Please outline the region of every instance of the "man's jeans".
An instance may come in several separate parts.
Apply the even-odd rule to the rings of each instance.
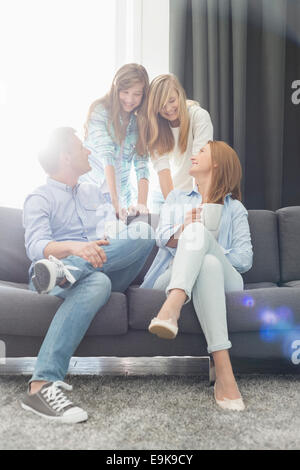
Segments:
[[[80,269],[71,271],[76,281],[71,287],[63,289],[57,285],[49,294],[65,299],[55,314],[39,352],[34,372],[31,381],[39,380],[52,381],[63,380],[67,372],[70,359],[86,332],[95,315],[108,300],[112,291],[124,292],[139,273],[143,266],[155,243],[153,231],[149,225],[143,222],[132,223],[120,233],[118,239],[111,239],[109,245],[103,246],[107,259],[102,268],[95,268],[81,257],[71,256],[61,260],[65,265],[72,265]],[[34,290],[32,280],[29,287]]]

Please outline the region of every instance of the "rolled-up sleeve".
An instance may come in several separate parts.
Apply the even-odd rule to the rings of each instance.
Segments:
[[[252,247],[250,230],[248,220],[248,213],[244,206],[237,200],[232,209],[232,242],[231,247],[227,255],[226,255],[233,266],[241,273],[247,272],[252,267],[253,257],[253,249]]]
[[[134,165],[137,178],[137,182],[138,181],[143,178],[149,180],[149,159],[148,155],[145,155],[141,156],[135,153],[134,158]]]
[[[154,155],[151,160],[154,170],[158,173],[163,170],[166,169],[170,169],[170,167],[169,156],[167,155],[157,156],[159,155]]]
[[[96,165],[97,159],[101,159],[104,166],[110,165],[115,166],[116,163],[115,146],[113,139],[108,130],[108,116],[106,111],[102,105],[98,105],[92,113],[87,125],[88,129],[88,133],[87,146],[93,151],[94,163]]]
[[[25,245],[27,256],[33,261],[35,261],[44,258],[44,250],[48,243],[54,241],[50,224],[50,209],[48,200],[40,195],[35,194],[28,196],[24,203],[23,214],[23,223],[25,230]]]
[[[192,155],[197,155],[202,147],[208,143],[208,141],[213,140],[213,127],[211,119],[209,113],[205,110],[198,106],[193,116],[192,127],[193,125],[193,140]]]

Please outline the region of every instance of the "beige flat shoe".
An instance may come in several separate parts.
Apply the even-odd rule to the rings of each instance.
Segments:
[[[165,320],[161,320],[155,317],[156,318],[153,318],[148,328],[149,332],[153,334],[155,334],[159,337],[165,339],[174,339],[177,335],[178,331],[178,327],[174,325],[174,323],[171,319]]]
[[[218,400],[216,397],[216,382],[214,385],[214,397],[216,402],[223,410],[242,411],[246,408],[245,407],[242,397],[237,399],[231,399],[225,398],[222,400]]]

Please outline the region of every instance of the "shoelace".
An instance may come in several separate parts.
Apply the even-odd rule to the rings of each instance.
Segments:
[[[44,396],[51,407],[56,411],[60,411],[69,405],[73,404],[64,394],[60,388],[71,391],[73,387],[61,381],[55,381],[50,387],[44,388],[41,392]]]
[[[64,263],[52,255],[50,255],[48,259],[50,261],[55,263],[57,267],[57,275],[60,279],[65,277],[71,284],[73,284],[77,281],[74,277],[70,272],[72,270],[78,270],[80,269],[76,267],[71,265],[64,265]]]

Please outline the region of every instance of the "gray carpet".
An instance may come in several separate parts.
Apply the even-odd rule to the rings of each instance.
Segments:
[[[71,425],[59,425],[51,423],[21,409],[19,401],[26,387],[28,377],[20,376],[0,376],[0,449],[62,449],[145,450],[256,449],[300,449],[300,383],[299,376],[249,376],[236,377],[246,405],[245,412],[225,412],[218,408],[213,399],[213,388],[208,386],[207,381],[198,377],[153,377],[70,376],[66,381],[73,385],[72,400],[86,409],[90,417],[86,423]]]

